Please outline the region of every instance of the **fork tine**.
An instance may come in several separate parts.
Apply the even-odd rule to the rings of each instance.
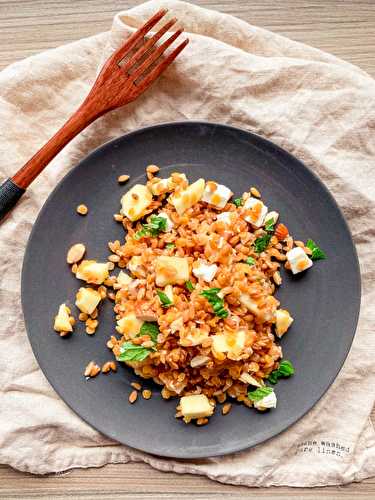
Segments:
[[[133,82],[137,80],[147,69],[150,66],[162,55],[165,51],[177,38],[183,31],[182,29],[179,29],[163,43],[152,52],[147,58],[130,76]]]
[[[125,72],[129,70],[150,48],[154,46],[159,39],[166,33],[168,32],[173,25],[177,22],[177,18],[173,18],[167,23],[156,33],[149,39],[147,40],[145,44],[141,46],[135,54],[123,65],[121,67]]]
[[[189,39],[185,39],[182,43],[175,48],[169,55],[154,68],[150,71],[147,75],[140,83],[140,85],[144,90],[155,81],[174,60],[185,47],[189,43]]]
[[[162,9],[153,16],[145,23],[132,35],[129,38],[123,45],[118,48],[116,52],[112,55],[111,60],[118,63],[125,57],[126,53],[130,51],[137,43],[141,39],[149,32],[151,28],[155,26],[167,12],[167,9]]]

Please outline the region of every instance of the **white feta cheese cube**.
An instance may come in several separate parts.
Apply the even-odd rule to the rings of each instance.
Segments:
[[[155,266],[156,276],[156,286],[164,287],[169,284],[182,284],[189,280],[189,263],[188,259],[184,257],[164,256],[160,256],[156,258]]]
[[[226,204],[232,195],[233,194],[230,189],[225,186],[226,185],[217,184],[214,182],[210,181],[206,183],[204,192],[202,198],[202,200],[211,205],[217,208],[223,208]]]
[[[130,312],[117,321],[117,325],[116,328],[117,332],[129,338],[135,338],[139,333],[144,321],[136,317],[135,312]]]
[[[135,184],[121,199],[121,204],[122,206],[121,213],[126,216],[129,220],[134,221],[138,220],[144,215],[147,208],[152,202],[153,199],[152,194],[149,190],[148,187],[140,184]]]
[[[313,264],[312,260],[307,256],[303,249],[299,247],[295,247],[286,254],[287,259],[289,263],[293,274],[297,274],[311,267]]]
[[[246,200],[244,204],[244,208],[246,213],[244,219],[256,227],[261,227],[264,223],[268,210],[267,206],[264,205],[262,201],[256,198],[251,197]]]
[[[133,256],[128,263],[128,268],[131,273],[135,276],[139,278],[141,278],[145,276],[145,269],[143,265],[142,264],[142,257],[140,256]]]
[[[98,284],[98,285],[104,282],[109,276],[109,272],[108,263],[98,263],[94,260],[83,260],[79,265],[76,274],[76,278],[82,280],[86,281],[87,283]]]
[[[122,287],[127,286],[133,281],[133,278],[132,278],[126,273],[122,271],[120,271],[117,277],[117,283],[121,285]]]
[[[293,322],[294,320],[291,316],[289,312],[286,310],[280,309],[278,310],[277,310],[275,314],[276,318],[275,327],[276,325],[276,335],[280,338],[285,334],[290,326]]]
[[[277,403],[277,399],[276,395],[273,390],[272,392],[260,400],[254,402],[254,407],[257,409],[262,411],[268,409],[272,408],[276,408]]]
[[[149,184],[149,188],[151,191],[153,195],[158,196],[169,191],[169,179],[167,178],[163,178],[165,179],[160,179],[156,182],[152,183]]]
[[[78,291],[76,295],[76,300],[75,304],[80,311],[87,314],[92,314],[102,299],[100,294],[97,290],[90,288],[85,288],[81,287]]]
[[[165,212],[161,212],[156,216],[164,218],[166,221],[166,230],[164,231],[168,232],[172,230],[171,229],[175,226],[174,225],[172,221],[168,215],[169,214],[163,213]]]
[[[192,273],[198,278],[202,279],[207,282],[211,282],[213,279],[217,271],[218,267],[216,264],[214,264],[210,265],[203,261],[200,261],[197,267],[193,267]]]
[[[219,221],[229,225],[231,224],[233,220],[234,212],[226,211],[228,212],[223,212],[217,215],[217,221]]]
[[[55,317],[54,323],[54,327],[55,331],[60,332],[72,332],[73,328],[70,322],[69,311],[65,304],[61,304],[59,308],[58,313]]]
[[[237,330],[239,331],[223,334],[212,335],[212,347],[213,351],[221,353],[231,352],[236,351],[240,351],[245,347],[246,334],[244,330]]]
[[[181,215],[195,204],[201,200],[204,191],[205,181],[201,178],[181,191],[182,192],[175,193],[169,197],[169,201],[175,208],[178,214]]]
[[[183,416],[190,419],[194,419],[206,417],[211,416],[214,410],[213,406],[210,403],[206,395],[202,394],[195,394],[197,395],[183,396],[180,400],[180,404],[181,412]]]
[[[267,222],[272,220],[274,224],[278,221],[279,217],[279,213],[275,211],[270,211],[266,216],[264,220],[264,223],[268,223]]]

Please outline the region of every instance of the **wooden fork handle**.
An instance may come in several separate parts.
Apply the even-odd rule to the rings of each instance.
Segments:
[[[0,187],[0,221],[11,210],[18,201],[32,181],[38,176],[54,157],[78,134],[104,112],[97,109],[94,102],[88,97],[80,107],[44,146],[11,178],[6,180]]]

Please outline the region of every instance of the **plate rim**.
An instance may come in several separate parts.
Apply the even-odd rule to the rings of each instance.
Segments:
[[[154,456],[177,459],[196,459],[223,456],[247,450],[268,441],[286,431],[300,420],[315,407],[327,392],[338,376],[343,367],[351,349],[357,331],[362,299],[362,279],[357,251],[349,225],[339,205],[331,192],[326,185],[314,171],[300,159],[282,147],[268,139],[250,130],[224,123],[220,123],[201,120],[184,120],[163,122],[145,126],[125,133],[112,139],[107,140],[84,156],[76,163],[71,168],[57,183],[44,202],[34,222],[26,244],[22,263],[21,278],[21,301],[26,333],[34,356],[42,373],[61,400],[81,419],[96,431],[120,444],[127,446],[132,449],[140,451]],[[170,453],[166,452],[158,453],[152,446],[139,448],[121,441],[111,435],[111,432],[103,431],[96,426],[90,419],[82,416],[62,397],[54,382],[49,379],[42,368],[44,363],[34,348],[34,343],[28,327],[29,322],[25,315],[25,305],[26,299],[25,295],[26,267],[28,259],[30,246],[40,219],[44,214],[50,201],[66,179],[73,175],[82,162],[87,161],[93,156],[104,149],[129,138],[154,129],[166,128],[173,126],[202,126],[226,129],[246,134],[265,144],[268,148],[287,156],[302,168],[307,170],[312,177],[324,191],[336,209],[349,237],[350,245],[354,258],[355,267],[354,271],[357,277],[357,285],[354,289],[356,306],[356,312],[353,324],[354,325],[350,343],[338,362],[338,368],[325,385],[320,396],[314,399],[309,408],[288,419],[286,425],[275,432],[268,430],[259,438],[255,437],[251,445],[228,446],[225,450],[208,454],[204,452],[200,452],[187,455],[183,453]]]

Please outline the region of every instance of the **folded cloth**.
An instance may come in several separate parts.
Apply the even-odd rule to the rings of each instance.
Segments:
[[[250,486],[286,485],[299,486],[331,485],[357,481],[375,474],[375,433],[369,418],[375,400],[374,263],[375,124],[375,82],[363,71],[330,55],[250,25],[233,17],[174,0],[149,2],[117,15],[111,31],[52,50],[13,65],[0,74],[0,166],[3,177],[11,175],[49,138],[74,110],[88,91],[103,60],[132,30],[162,6],[167,8],[183,22],[191,42],[175,63],[152,88],[135,103],[105,116],[81,134],[48,167],[1,226],[0,257],[1,322],[0,328],[0,461],[27,472],[42,473],[136,460],[146,462],[160,470],[206,475],[219,481]],[[33,356],[25,331],[20,302],[20,274],[25,245],[35,218],[50,191],[70,168],[97,145],[131,130],[153,123],[185,119],[206,120],[236,125],[267,137],[303,160],[325,183],[335,196],[350,225],[360,258],[363,284],[362,306],[358,328],[350,354],[337,379],[324,397],[304,418],[280,435],[252,449],[229,456],[201,460],[179,461],[151,456],[111,441],[90,427],[69,409],[48,384]]]

